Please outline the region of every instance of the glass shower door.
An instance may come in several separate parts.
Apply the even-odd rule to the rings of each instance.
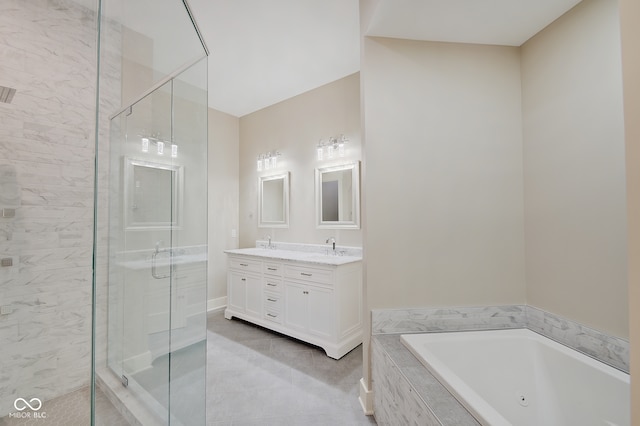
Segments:
[[[152,92],[112,120],[110,212],[109,323],[108,357],[111,370],[116,373],[134,397],[154,418],[154,423],[194,425],[205,423],[206,314],[206,251],[207,221],[206,188],[206,134],[206,91],[199,90],[196,81],[206,80],[206,58]]]
[[[169,81],[112,120],[110,222],[110,270],[109,285],[110,293],[109,308],[110,334],[109,338],[110,366],[140,403],[156,416],[159,423],[169,423],[169,362],[161,358],[170,352],[171,304],[176,302],[172,292],[172,228],[178,223],[175,199],[179,172],[170,155],[170,143],[165,154],[164,138],[171,139],[171,82]]]

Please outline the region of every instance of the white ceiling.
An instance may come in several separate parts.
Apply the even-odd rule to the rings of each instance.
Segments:
[[[188,0],[210,52],[209,65],[209,106],[236,116],[242,116],[359,71],[359,0]]]
[[[582,0],[378,0],[378,5],[374,13],[366,35],[421,40],[519,46]]]
[[[209,106],[236,116],[242,116],[359,71],[360,63],[359,34],[359,0],[188,0],[210,52],[209,67]],[[423,40],[508,45],[519,46],[581,0],[371,0],[376,8],[366,35]]]
[[[210,52],[209,65],[209,106],[239,117],[360,71],[360,45],[359,0],[188,0]],[[423,40],[491,44],[519,46],[581,0],[370,0],[366,3],[376,6],[365,35]],[[95,4],[96,0],[74,0],[81,3]],[[106,5],[117,4],[124,0],[108,0]],[[143,5],[151,0],[135,0]],[[167,34],[166,28],[159,28],[163,35]],[[152,38],[162,38],[156,34]]]

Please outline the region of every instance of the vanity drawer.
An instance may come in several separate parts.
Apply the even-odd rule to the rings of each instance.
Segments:
[[[284,265],[284,276],[293,279],[302,280],[331,285],[333,284],[333,270],[329,269],[325,269],[315,268],[290,264]]]
[[[281,306],[282,302],[281,301],[281,296],[277,294],[269,293],[265,293],[264,298],[264,307],[265,311],[275,311],[280,312],[282,311]]]
[[[244,258],[235,258],[231,257],[229,260],[229,268],[254,272],[261,273],[262,271],[262,262],[248,259]]]
[[[282,314],[279,312],[265,309],[264,314],[264,318],[270,321],[280,324],[282,324]]]
[[[264,262],[263,267],[263,273],[268,275],[272,275],[281,277],[282,275],[282,264],[280,263]]]
[[[277,292],[281,292],[282,290],[282,281],[281,279],[273,278],[266,276],[264,278],[264,288],[266,291]]]

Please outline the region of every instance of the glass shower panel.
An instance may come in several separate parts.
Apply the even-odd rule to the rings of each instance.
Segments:
[[[129,419],[133,417],[143,424],[205,425],[205,399],[207,268],[207,53],[187,9],[187,3],[179,0],[101,0],[99,126],[100,144],[99,166],[96,257],[98,267],[94,281],[96,301],[95,364],[96,383]],[[108,419],[97,413],[96,425],[110,424]],[[104,208],[100,208],[100,201],[108,205],[108,219]]]
[[[172,309],[171,356],[169,376],[171,417],[173,424],[195,425],[204,424],[206,408],[206,353],[207,219],[207,59],[203,58],[173,80],[173,141],[176,148],[174,162],[183,168],[185,178],[181,225],[172,229],[172,239],[175,252],[175,278],[173,282],[173,290],[176,295],[176,302]]]
[[[177,295],[172,286],[175,270],[174,266],[173,229],[181,226],[182,169],[172,156],[172,81],[169,81],[112,120],[112,135],[120,137],[111,147],[111,216],[110,239],[109,313],[111,328],[109,352],[110,367],[131,391],[146,407],[163,421],[169,423],[169,356],[171,348],[172,307],[177,304]]]
[[[146,90],[168,75],[203,56],[203,47],[186,8],[181,0],[103,0],[103,13],[110,22],[117,21],[120,25],[117,31],[122,48],[122,105],[128,105]]]

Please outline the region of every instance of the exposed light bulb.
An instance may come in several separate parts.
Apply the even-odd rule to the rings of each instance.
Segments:
[[[262,171],[263,166],[263,162],[261,156],[258,156],[257,163],[257,170],[258,172]]]
[[[322,146],[318,146],[317,151],[317,157],[318,161],[322,161],[323,159],[323,148]]]
[[[328,159],[332,159],[334,156],[334,149],[333,145],[329,145],[327,148],[327,155]]]
[[[271,168],[276,168],[277,164],[277,155],[275,155],[271,157]]]
[[[171,144],[171,156],[172,158],[176,158],[178,154],[178,146],[175,144]]]
[[[344,142],[340,142],[338,146],[338,153],[339,157],[344,157],[345,155],[345,147]]]
[[[164,142],[158,141],[157,144],[157,151],[158,155],[163,155],[164,153]]]
[[[147,138],[142,138],[141,141],[141,151],[145,153],[147,153],[149,150],[149,139]]]
[[[269,157],[265,157],[264,160],[264,168],[265,170],[269,170],[270,168],[270,161]]]

